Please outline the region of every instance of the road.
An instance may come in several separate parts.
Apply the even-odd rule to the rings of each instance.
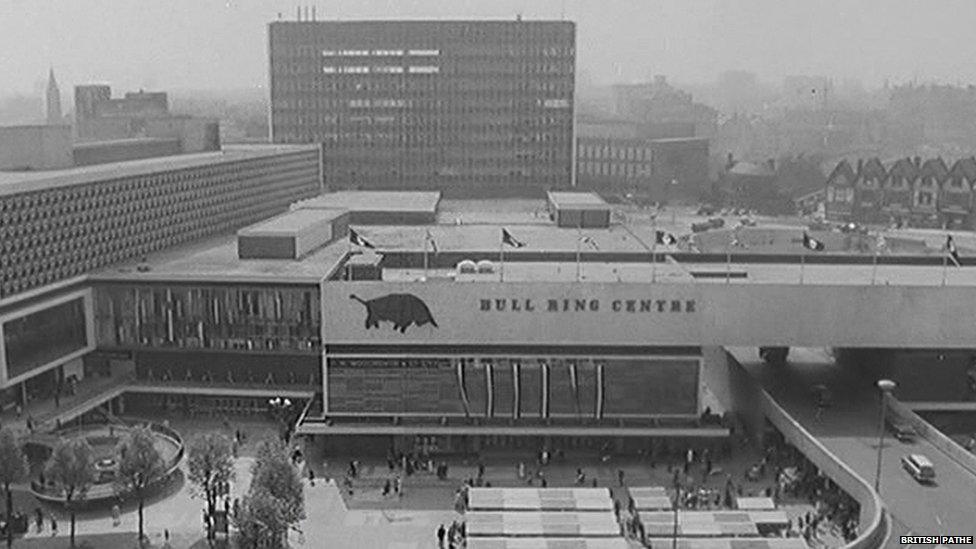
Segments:
[[[819,349],[791,349],[788,365],[779,369],[761,363],[756,348],[735,348],[729,350],[782,406],[832,452],[870,483],[874,482],[877,462],[879,407],[879,393],[870,380],[865,380],[839,367],[828,353]],[[911,444],[901,443],[886,435],[883,449],[880,494],[892,517],[892,534],[888,546],[897,546],[900,535],[976,535],[976,477],[923,439]],[[922,453],[931,459],[937,473],[937,485],[927,487],[919,484],[902,469],[899,458],[909,453]],[[817,421],[810,388],[820,382],[829,386],[834,395],[834,405]]]

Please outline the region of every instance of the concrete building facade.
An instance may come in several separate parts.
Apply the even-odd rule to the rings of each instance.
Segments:
[[[411,21],[275,22],[269,25],[271,109],[271,137],[277,143],[322,143],[328,161],[324,178],[327,188],[396,189],[432,189],[460,195],[542,195],[542,189],[570,186],[572,167],[575,57],[575,23],[564,21]]]

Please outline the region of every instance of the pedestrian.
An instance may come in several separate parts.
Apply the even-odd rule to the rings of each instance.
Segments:
[[[387,497],[389,494],[391,490],[391,483],[389,479],[386,479],[383,489],[382,493],[383,497]]]
[[[113,505],[111,510],[113,522],[113,527],[118,527],[121,521],[120,518],[120,509],[117,503]]]
[[[57,529],[58,527],[56,519],[54,515],[53,514],[50,516],[50,520],[52,532],[52,537],[58,536],[57,535]]]
[[[542,478],[541,481],[541,487],[543,488],[547,488],[548,485],[547,482],[546,478]]]
[[[521,480],[525,479],[526,473],[525,463],[523,462],[519,462],[518,467],[518,476],[520,480]]]
[[[41,508],[36,506],[35,511],[35,522],[38,535],[42,532],[43,526],[43,514]]]
[[[436,533],[438,542],[438,548],[441,549],[444,547],[444,540],[446,535],[446,531],[444,525],[440,524],[438,528]]]
[[[22,415],[23,409],[21,404],[17,402],[16,409],[16,414],[18,419],[22,417]]]
[[[314,486],[315,475],[314,470],[310,467],[309,466],[307,470],[308,472],[308,477],[310,485],[310,486]]]
[[[624,480],[625,474],[623,470],[622,469],[618,469],[617,474],[619,486],[624,486]]]
[[[394,480],[394,491],[398,497],[402,497],[402,483],[401,479],[399,475],[397,475]]]
[[[592,487],[595,488],[597,487],[597,479],[598,478],[594,477],[592,479]]]

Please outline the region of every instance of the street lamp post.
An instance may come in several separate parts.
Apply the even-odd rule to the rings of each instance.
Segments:
[[[292,406],[292,401],[288,398],[275,397],[268,400],[268,404],[273,418],[278,425],[282,437],[287,439],[286,435],[288,428],[289,417]]]
[[[880,494],[880,481],[882,462],[883,448],[885,429],[885,418],[887,398],[890,393],[897,385],[894,381],[887,379],[882,379],[877,381],[876,385],[880,391],[880,410],[879,433],[876,474],[874,487],[875,491]]]
[[[676,549],[677,546],[679,515],[681,484],[676,474],[674,483],[675,495],[673,520],[672,543],[672,549]]]

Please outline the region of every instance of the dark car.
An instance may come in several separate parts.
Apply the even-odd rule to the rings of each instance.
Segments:
[[[915,441],[917,436],[917,432],[911,424],[896,418],[890,418],[886,421],[888,429],[895,438],[900,441],[906,443],[910,443]]]

